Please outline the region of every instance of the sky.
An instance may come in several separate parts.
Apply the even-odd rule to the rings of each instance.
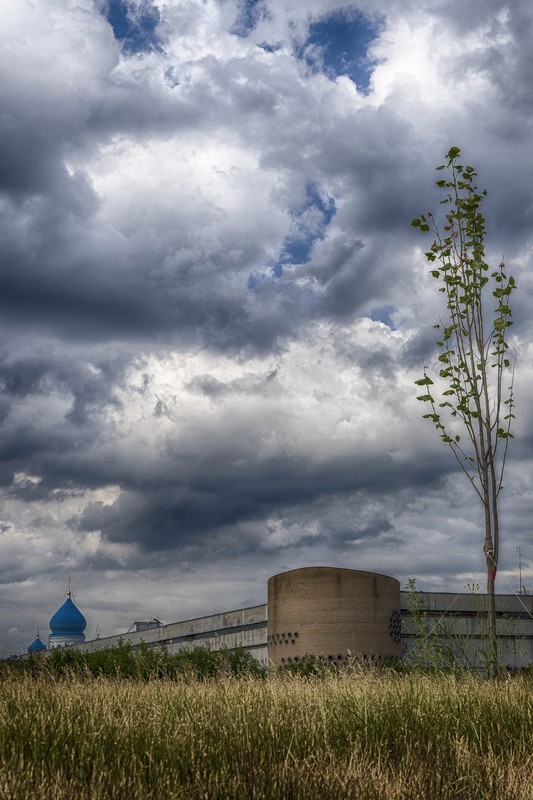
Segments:
[[[427,590],[460,591],[469,583],[483,583],[482,510],[476,496],[423,414],[414,383],[432,357],[441,299],[423,254],[430,245],[409,223],[422,212],[439,209],[438,166],[451,146],[458,146],[486,189],[487,259],[496,266],[503,257],[516,281],[510,344],[515,370],[516,421],[501,500],[502,549],[497,591],[518,589],[518,547],[525,586],[533,591],[533,434],[533,322],[530,315],[533,251],[533,9],[529,0],[363,0],[357,4],[325,0],[0,0],[0,578],[0,652],[13,652],[30,644],[38,627],[44,641],[71,576],[75,601],[88,620],[87,638],[126,631],[135,620],[157,618],[166,623],[265,602],[268,577],[299,566],[324,565],[378,571]]]

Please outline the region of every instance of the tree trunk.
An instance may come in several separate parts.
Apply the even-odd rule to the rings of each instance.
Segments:
[[[499,668],[497,647],[496,624],[495,584],[496,571],[491,554],[487,554],[486,560],[487,568],[487,623],[488,653],[487,672],[489,678],[494,679],[498,677]]]
[[[495,536],[498,531],[498,515],[497,498],[494,491],[494,486],[490,479],[488,464],[485,459],[481,469],[481,481],[483,488],[483,500],[485,523],[484,552],[486,560],[487,582],[487,641],[488,645],[487,658],[487,674],[490,679],[497,678],[499,670],[496,627],[495,584],[497,569],[497,554],[495,550]]]

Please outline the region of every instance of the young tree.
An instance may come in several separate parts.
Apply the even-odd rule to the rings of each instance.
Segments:
[[[484,536],[483,551],[486,563],[487,594],[488,672],[492,678],[498,674],[495,602],[495,582],[498,566],[500,534],[499,503],[513,417],[513,373],[511,368],[508,387],[504,385],[506,371],[510,369],[507,335],[511,322],[510,296],[516,287],[513,277],[507,275],[503,260],[492,273],[484,259],[485,220],[479,209],[487,191],[478,191],[474,168],[459,164],[460,149],[452,146],[447,155],[447,162],[436,169],[446,170],[445,177],[437,181],[437,186],[444,191],[445,219],[442,229],[431,213],[413,220],[411,224],[424,232],[431,232],[435,240],[425,255],[431,266],[431,274],[439,283],[439,292],[443,293],[446,307],[445,317],[435,327],[438,331],[437,377],[433,381],[424,365],[423,377],[415,382],[425,391],[416,399],[429,405],[431,411],[422,415],[433,423],[442,441],[450,447],[458,463],[481,500],[484,514]],[[496,308],[492,310],[489,302],[493,297]]]

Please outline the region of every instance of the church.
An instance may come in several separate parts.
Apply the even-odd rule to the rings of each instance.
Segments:
[[[48,641],[48,649],[53,649],[59,647],[70,647],[85,642],[85,629],[87,625],[86,619],[74,603],[72,599],[72,592],[69,580],[69,587],[67,591],[67,598],[51,618],[49,624],[51,632]],[[45,644],[41,641],[38,629],[36,639],[27,647],[28,654],[42,652],[47,649]]]

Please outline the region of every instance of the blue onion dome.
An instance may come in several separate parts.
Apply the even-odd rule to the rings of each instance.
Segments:
[[[71,598],[71,593],[69,592],[66,600],[50,620],[49,625],[53,635],[68,636],[78,636],[82,635],[87,625],[86,619],[73,602]]]
[[[38,635],[37,637],[27,648],[27,652],[30,654],[42,652],[46,650],[46,646],[44,644],[40,639]]]

